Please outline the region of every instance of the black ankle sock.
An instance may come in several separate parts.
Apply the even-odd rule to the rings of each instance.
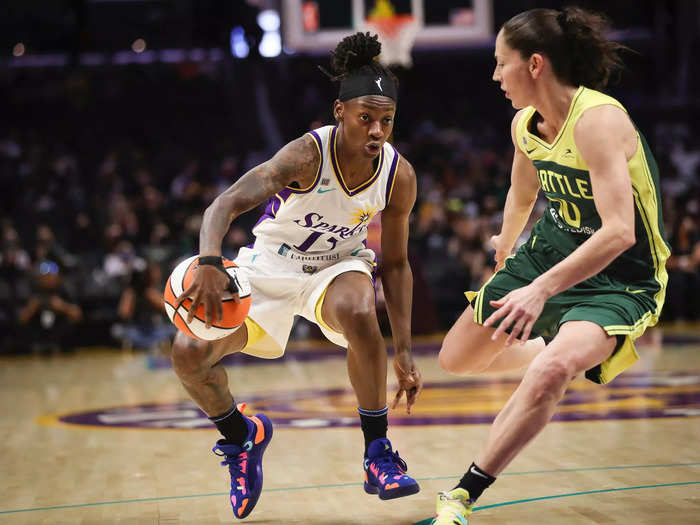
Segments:
[[[244,417],[235,404],[232,409],[219,416],[208,418],[215,424],[219,431],[224,437],[225,440],[231,444],[242,445],[248,435],[249,429]]]
[[[496,478],[488,474],[473,463],[471,465],[458,484],[455,488],[463,488],[468,491],[470,500],[475,501],[483,492],[487,488],[496,480]]]
[[[365,442],[364,454],[366,458],[368,449],[370,443],[376,439],[382,438],[386,438],[387,434],[388,422],[387,420],[388,406],[383,409],[374,411],[358,408],[363,433]]]

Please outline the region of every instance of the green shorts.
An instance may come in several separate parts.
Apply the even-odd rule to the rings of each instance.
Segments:
[[[602,272],[551,298],[545,303],[542,313],[534,325],[531,337],[553,338],[563,323],[571,321],[590,321],[602,327],[608,335],[618,336],[618,343],[611,357],[602,363],[586,372],[586,377],[597,383],[607,383],[639,359],[633,343],[648,326],[653,326],[658,320],[657,300],[663,300],[663,294],[659,295],[659,290],[638,289],[631,285],[622,283]],[[557,252],[543,239],[534,236],[519,248],[515,255],[508,258],[504,267],[493,275],[478,293],[468,292],[466,294],[474,309],[474,321],[481,325],[495,310],[489,302],[501,298],[513,290],[527,285],[540,275],[565,258]]]

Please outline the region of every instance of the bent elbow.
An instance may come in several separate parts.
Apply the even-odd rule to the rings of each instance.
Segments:
[[[625,228],[618,233],[618,243],[620,247],[621,251],[625,251],[635,245],[636,241],[636,237],[634,229]]]
[[[205,220],[206,220],[207,216],[213,213],[215,206],[216,208],[217,201],[215,198],[204,211],[202,215],[203,222]]]
[[[214,215],[218,215],[221,211],[222,207],[224,204],[222,201],[221,194],[213,200],[205,210],[203,214],[203,220],[206,220],[208,216]]]

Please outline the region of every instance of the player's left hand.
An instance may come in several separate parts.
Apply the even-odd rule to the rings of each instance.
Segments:
[[[407,413],[411,414],[412,407],[422,390],[423,386],[422,377],[414,362],[410,352],[398,352],[395,356],[393,364],[395,373],[399,384],[398,390],[391,404],[391,409],[395,409],[398,405],[404,393],[406,394],[406,405]]]
[[[502,320],[492,336],[493,341],[512,326],[510,333],[506,341],[506,346],[512,344],[516,339],[520,339],[521,344],[528,340],[533,327],[542,312],[545,303],[548,298],[543,289],[534,282],[524,287],[512,291],[500,299],[489,302],[496,309],[484,323],[484,326],[490,326],[500,319]]]

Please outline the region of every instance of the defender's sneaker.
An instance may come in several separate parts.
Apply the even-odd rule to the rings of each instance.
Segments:
[[[436,512],[436,516],[431,525],[468,525],[467,518],[471,515],[474,504],[470,500],[468,491],[460,487],[447,492],[440,492],[437,497]]]
[[[263,482],[262,457],[265,450],[271,439],[273,432],[272,424],[268,417],[263,414],[257,414],[251,417],[245,417],[249,430],[248,436],[242,446],[228,444],[223,440],[219,440],[212,450],[215,454],[225,458],[220,464],[228,466],[231,477],[230,499],[235,517],[240,519],[248,516],[255,506],[261,493]]]
[[[420,489],[418,483],[405,473],[407,469],[407,465],[397,452],[392,451],[391,444],[387,438],[380,438],[371,442],[368,448],[368,456],[364,461],[365,478],[364,491],[370,494],[378,494],[380,499],[384,500],[401,497],[417,493]]]

